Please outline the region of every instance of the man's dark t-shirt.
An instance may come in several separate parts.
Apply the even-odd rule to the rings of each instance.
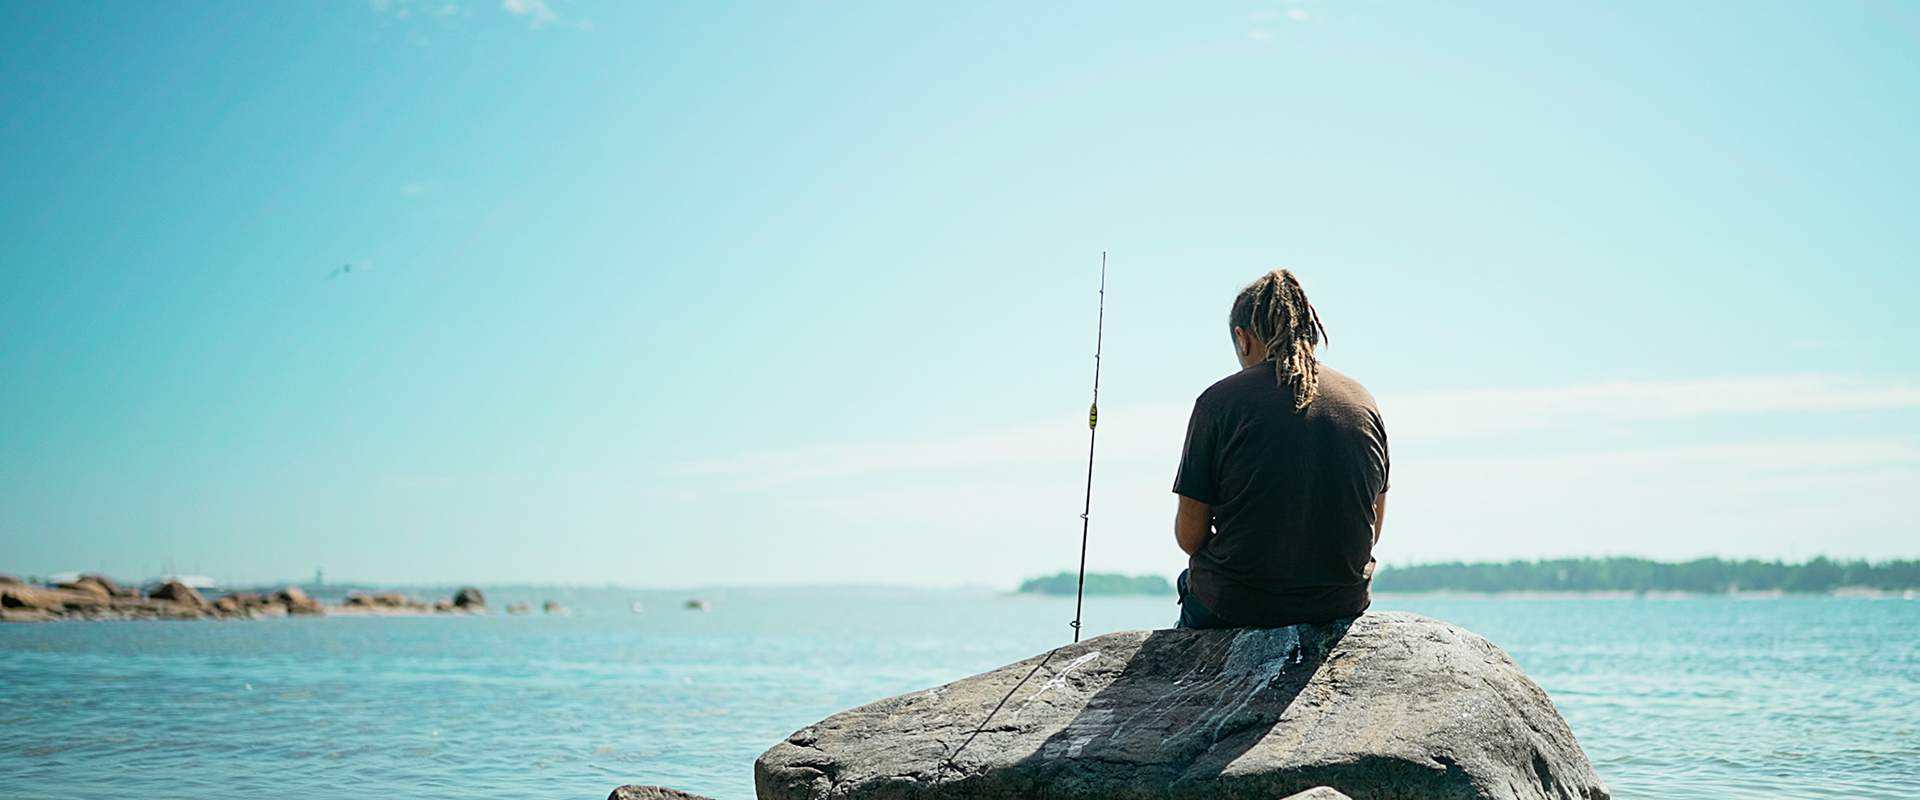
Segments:
[[[1190,559],[1189,587],[1195,599],[1218,616],[1240,626],[1269,627],[1324,621],[1362,612],[1370,603],[1369,583],[1375,497],[1387,490],[1389,465],[1386,432],[1372,397],[1360,384],[1322,365],[1316,397],[1303,411],[1295,412],[1291,387],[1276,384],[1274,361],[1265,361],[1217,382],[1196,400],[1174,492],[1211,506],[1213,534]]]

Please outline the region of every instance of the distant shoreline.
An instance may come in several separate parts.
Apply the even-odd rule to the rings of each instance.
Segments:
[[[397,591],[378,593],[348,593],[339,605],[328,605],[295,584],[268,591],[235,590],[212,600],[181,580],[168,579],[146,588],[122,584],[100,573],[88,573],[53,583],[25,580],[10,574],[0,574],[0,622],[45,622],[69,620],[123,620],[254,619],[296,616],[472,615],[488,613],[483,592],[476,587],[463,587],[452,597],[426,602]],[[527,613],[526,604],[517,604],[508,613]],[[551,603],[547,613],[565,610]]]
[[[1491,599],[1514,600],[1681,600],[1726,599],[1748,601],[1800,598],[1833,599],[1920,600],[1920,590],[1881,590],[1868,587],[1843,587],[1826,592],[1789,592],[1778,590],[1743,592],[1698,592],[1663,590],[1636,591],[1626,590],[1566,591],[1545,591],[1529,590],[1484,592],[1459,590],[1395,591],[1375,590],[1372,595],[1377,598]]]
[[[1605,593],[1701,595],[1761,598],[1779,595],[1809,595],[1872,596],[1920,591],[1920,561],[1840,561],[1821,556],[1796,565],[1778,561],[1703,559],[1681,562],[1662,562],[1639,558],[1619,557],[1471,563],[1455,562],[1379,568],[1372,583],[1375,593],[1418,593],[1443,592],[1478,593]]]

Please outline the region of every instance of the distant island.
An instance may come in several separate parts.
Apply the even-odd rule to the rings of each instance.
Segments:
[[[1164,576],[1156,575],[1129,576],[1119,574],[1090,573],[1085,576],[1084,595],[1089,596],[1165,596],[1174,594],[1174,589]],[[1051,596],[1072,596],[1076,594],[1078,578],[1076,573],[1062,572],[1052,576],[1029,579],[1020,585],[1019,592],[1044,594]]]
[[[1673,563],[1636,558],[1598,558],[1468,563],[1455,562],[1379,569],[1372,586],[1379,592],[1680,592],[1706,594],[1761,592],[1825,594],[1844,589],[1899,591],[1920,589],[1920,561],[1840,561],[1818,557],[1799,565],[1776,561],[1704,559]]]

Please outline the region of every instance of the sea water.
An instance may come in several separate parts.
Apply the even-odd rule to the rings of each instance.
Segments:
[[[667,593],[617,590],[493,589],[491,602],[559,600],[571,615],[299,618],[233,622],[72,622],[0,626],[0,798],[172,797],[599,798],[626,782],[666,785],[727,800],[752,798],[752,759],[792,731],[843,709],[978,673],[1058,646],[1071,638],[1072,600],[881,589],[745,590]],[[1374,608],[1417,612],[1458,624],[1500,644],[1550,695],[1616,798],[1920,798],[1920,602],[1864,599],[1468,599],[1383,596]],[[1086,604],[1087,633],[1169,625],[1176,609],[1167,598],[1094,598]],[[709,601],[710,611],[683,610],[691,594]]]

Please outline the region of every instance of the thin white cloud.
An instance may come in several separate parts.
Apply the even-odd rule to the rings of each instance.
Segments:
[[[1071,428],[1056,423],[1033,425],[964,437],[894,445],[852,445],[758,451],[723,460],[672,465],[667,470],[672,473],[747,476],[776,482],[843,475],[980,466],[1057,463],[1071,451],[1077,438]]]
[[[1920,407],[1920,385],[1827,374],[1805,374],[1741,378],[1718,378],[1663,382],[1619,382],[1536,389],[1494,389],[1414,393],[1381,397],[1380,404],[1392,438],[1399,440],[1422,440],[1563,427],[1583,419],[1660,420],[1721,414],[1781,411],[1832,411],[1858,409]]]
[[[770,483],[848,475],[1004,466],[1085,465],[1089,433],[1084,416],[1062,416],[1045,422],[963,436],[899,444],[850,445],[756,451],[720,460],[669,465],[665,470],[671,474],[729,476]],[[1182,405],[1150,405],[1101,410],[1099,456],[1102,462],[1177,457],[1190,409]]]
[[[1380,403],[1392,442],[1423,441],[1571,427],[1588,420],[1658,420],[1738,413],[1920,407],[1920,385],[1823,374],[1660,382],[1620,382],[1566,387],[1429,392],[1382,396]],[[898,444],[846,445],[757,451],[722,460],[672,465],[667,471],[674,474],[727,476],[771,483],[846,475],[997,466],[1085,464],[1088,431],[1082,418],[1064,415],[1050,421],[971,435]],[[1190,408],[1172,404],[1102,409],[1101,462],[1148,458],[1171,465],[1178,456]]]
[[[544,0],[503,0],[503,8],[512,14],[528,17],[529,27],[538,28],[559,20],[559,15],[550,8]]]
[[[1606,451],[1479,455],[1443,447],[1411,448],[1397,460],[1380,559],[1392,563],[1599,555],[1637,555],[1666,559],[1699,557],[1912,556],[1912,533],[1920,527],[1920,431],[1874,438],[1741,441],[1675,446],[1646,442]],[[902,443],[763,450],[727,459],[670,466],[686,508],[710,508],[715,496],[738,497],[747,486],[756,501],[735,510],[750,525],[779,526],[853,564],[883,563],[899,579],[936,584],[958,576],[1007,584],[1076,563],[1085,486],[1087,430],[1083,416],[1064,414],[1052,420],[1003,429]],[[1639,421],[1783,411],[1827,413],[1856,409],[1920,407],[1920,385],[1823,374],[1385,395],[1380,399],[1392,438],[1471,441],[1478,435],[1584,427],[1598,420]],[[1172,482],[1190,406],[1172,404],[1102,409],[1090,565],[1105,571],[1172,573],[1183,563],[1171,540]]]
[[[369,0],[369,4],[374,13],[385,14],[391,12],[396,19],[405,20],[411,17],[415,7],[419,7],[427,16],[444,17],[459,15],[462,10],[457,2],[429,0]]]
[[[1821,553],[1846,557],[1912,557],[1912,531],[1920,528],[1920,507],[1905,499],[1920,494],[1920,448],[1914,440],[1894,438],[1635,449],[1615,452],[1415,461],[1403,465],[1388,505],[1387,528],[1377,555],[1389,564],[1601,555],[1636,555],[1671,560],[1706,556],[1802,558]],[[991,473],[908,476],[904,481],[860,482],[827,493],[809,490],[760,493],[751,508],[738,510],[763,525],[801,532],[815,550],[837,547],[849,563],[870,559],[897,577],[930,584],[955,581],[957,576],[1006,584],[1073,565],[1077,557],[1084,486],[1079,464],[1018,479]],[[1098,571],[1173,574],[1184,564],[1170,536],[1174,502],[1164,470],[1104,467],[1094,491],[1090,564]]]
[[[1622,554],[1678,559],[1708,555],[1787,557],[1824,553],[1881,557],[1911,553],[1911,532],[1920,528],[1920,508],[1906,499],[1920,492],[1920,447],[1905,438],[1775,442],[1522,457],[1443,459],[1398,464],[1381,558],[1398,564],[1439,560]]]

